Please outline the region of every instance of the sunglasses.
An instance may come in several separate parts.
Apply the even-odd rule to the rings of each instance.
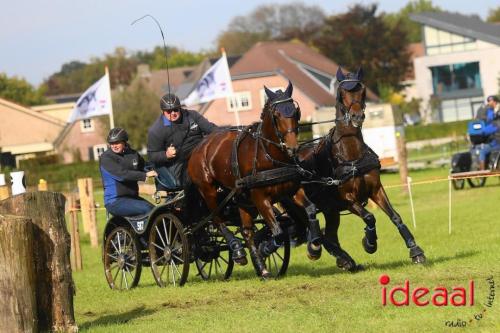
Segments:
[[[168,113],[166,114],[171,114],[173,112],[180,112],[180,109],[173,109],[171,110],[164,110],[164,112]]]

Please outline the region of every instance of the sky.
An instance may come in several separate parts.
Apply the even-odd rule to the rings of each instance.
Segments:
[[[106,0],[0,0],[0,73],[24,78],[36,86],[52,74],[60,70],[62,64],[75,60],[87,62],[93,57],[101,57],[112,52],[117,46],[122,46],[131,51],[152,50],[154,46],[162,44],[161,36],[155,23],[149,19],[141,21],[131,27],[131,22],[146,14],[155,16],[165,31],[167,44],[189,51],[196,51],[212,49],[219,33],[225,29],[233,17],[248,14],[259,5],[278,3],[290,3],[290,0]],[[499,6],[498,0],[434,0],[433,4],[445,10],[465,14],[476,14],[485,20],[489,9]],[[322,8],[327,15],[338,14],[347,11],[350,6],[356,3],[370,4],[375,1],[327,0],[310,0],[302,2],[308,5],[316,5]],[[408,2],[404,0],[378,0],[379,11],[388,12],[396,12]]]

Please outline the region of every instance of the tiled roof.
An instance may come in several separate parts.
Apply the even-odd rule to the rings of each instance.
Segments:
[[[301,42],[286,42],[271,41],[267,42],[260,42],[256,44],[248,51],[230,69],[232,77],[241,77],[248,76],[252,74],[257,75],[264,72],[275,72],[280,74],[287,78],[319,106],[333,106],[335,103],[335,97],[306,70],[309,69],[326,77],[334,78],[338,67],[336,63]],[[368,90],[367,94],[368,100],[378,100],[378,97],[372,92]]]
[[[410,17],[413,21],[442,30],[492,43],[500,46],[500,25],[484,22],[477,16],[469,16],[457,13],[445,12],[424,12],[417,14],[411,14]]]

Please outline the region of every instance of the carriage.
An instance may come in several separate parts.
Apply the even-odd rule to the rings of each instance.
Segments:
[[[104,231],[103,258],[106,279],[111,289],[131,289],[139,283],[143,266],[150,267],[156,283],[162,288],[168,285],[181,286],[188,280],[191,264],[195,265],[197,276],[204,280],[215,279],[227,280],[232,275],[234,264],[228,244],[209,218],[201,221],[188,221],[188,214],[182,213],[182,202],[189,199],[184,197],[184,191],[177,191],[174,196],[159,204],[148,215],[132,217],[111,216],[108,220]],[[290,260],[290,240],[287,236],[282,246],[265,259],[275,278],[285,274]],[[239,216],[234,202],[230,201],[223,209],[223,214],[236,234],[241,234]],[[257,246],[271,239],[270,231],[260,216],[255,219],[255,241]],[[293,222],[288,215],[274,207],[276,217],[288,237],[287,231]],[[166,199],[157,192],[156,196],[161,200]]]
[[[488,136],[484,135],[483,130],[485,126],[484,120],[473,120],[468,123],[468,133],[471,144],[469,151],[461,152],[452,155],[450,174],[474,171],[479,171],[479,155],[481,150],[488,140]],[[490,153],[486,161],[486,168],[492,170],[496,170],[500,169],[500,150],[493,150]],[[486,181],[486,177],[475,177],[473,178],[467,178],[467,182],[472,188],[485,186]],[[465,179],[452,179],[452,184],[455,190],[459,190],[465,188]]]

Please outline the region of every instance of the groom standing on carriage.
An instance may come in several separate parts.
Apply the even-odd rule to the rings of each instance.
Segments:
[[[188,110],[181,108],[180,100],[175,94],[167,93],[160,99],[160,107],[162,111],[160,116],[149,129],[147,148],[149,161],[153,163],[159,175],[160,185],[159,187],[163,190],[171,191],[180,189],[184,186],[186,174],[185,172],[187,160],[195,146],[202,140],[203,136],[212,132],[218,127],[209,121],[196,111]]]

